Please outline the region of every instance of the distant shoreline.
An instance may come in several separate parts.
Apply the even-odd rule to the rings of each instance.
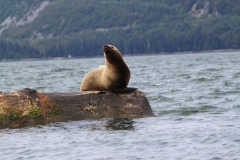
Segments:
[[[190,54],[205,53],[209,53],[226,52],[240,52],[240,49],[222,49],[218,50],[214,50],[198,51],[194,52],[196,51],[175,52],[166,52],[156,53],[152,53],[140,54],[142,53],[136,54],[124,54],[123,56],[131,57],[134,56],[146,56],[159,55],[163,55],[180,54]],[[46,58],[39,58],[15,59],[6,59],[0,60],[0,62],[11,62],[28,61],[37,61],[54,60],[66,60],[77,59],[81,59],[98,58],[104,58],[101,56],[92,56],[90,57],[74,57],[70,58],[66,57],[62,57]]]

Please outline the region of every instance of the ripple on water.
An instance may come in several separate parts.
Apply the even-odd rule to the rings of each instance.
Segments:
[[[204,114],[204,115],[213,113],[213,112],[215,113],[218,108],[218,107],[210,105],[202,105],[204,106],[190,107],[185,107],[179,108],[179,107],[176,109],[168,110],[164,109],[158,112],[158,115],[161,116],[166,115],[173,114],[177,116],[188,116],[196,114]]]

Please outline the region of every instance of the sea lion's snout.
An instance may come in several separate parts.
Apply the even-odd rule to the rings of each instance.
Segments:
[[[103,48],[104,53],[107,49],[109,45],[107,44],[106,43],[103,47]]]
[[[112,45],[106,44],[103,46],[103,50],[107,59],[109,59],[109,61],[117,61],[119,58],[118,52],[120,52]]]
[[[103,47],[103,50],[106,54],[110,55],[108,54],[112,54],[114,47],[114,46],[107,44],[106,43]]]
[[[112,50],[116,48],[112,45],[106,44],[103,46],[103,50],[104,52],[108,50]]]

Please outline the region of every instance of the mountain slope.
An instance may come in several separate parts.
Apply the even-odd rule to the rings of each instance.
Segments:
[[[188,0],[181,2],[177,2],[174,0],[144,0],[140,1],[136,0],[113,0],[115,1],[103,0],[99,1],[95,0],[51,0],[53,1],[37,0],[30,1],[24,0],[11,0],[6,3],[0,0],[0,32],[1,36],[0,41],[0,59],[17,58],[33,58],[66,56],[71,55],[75,57],[86,56],[102,55],[101,46],[106,43],[110,43],[115,45],[125,54],[172,52],[193,51],[224,49],[240,49],[240,32],[239,28],[240,20],[240,0],[234,0],[229,1],[221,0]]]

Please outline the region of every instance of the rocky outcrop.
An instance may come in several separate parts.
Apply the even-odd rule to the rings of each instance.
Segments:
[[[31,89],[26,89],[20,90],[16,90],[9,93],[0,93],[0,128],[15,128],[35,125],[38,124],[45,124],[55,122],[61,122],[73,120],[99,119],[102,118],[133,118],[150,117],[154,115],[148,101],[143,92],[138,90],[133,92],[127,93],[116,94],[109,92],[92,91],[82,92],[53,93],[41,93]]]

